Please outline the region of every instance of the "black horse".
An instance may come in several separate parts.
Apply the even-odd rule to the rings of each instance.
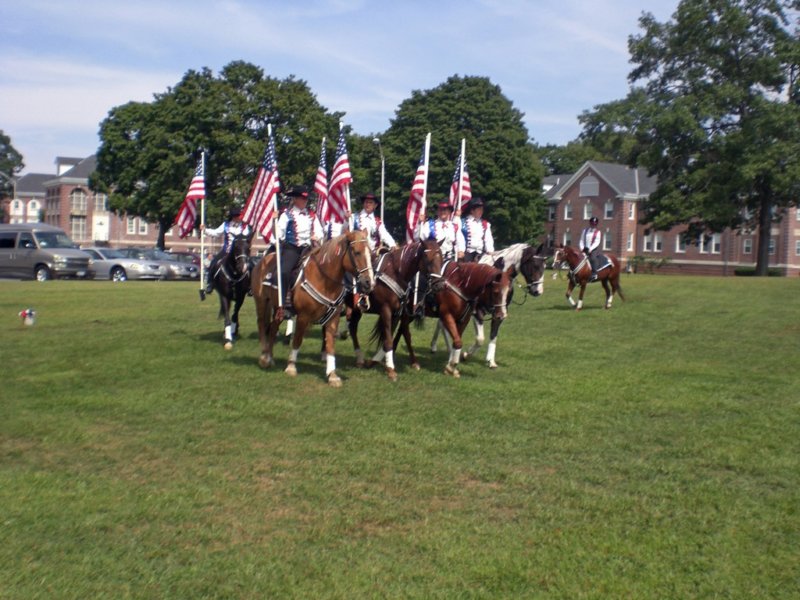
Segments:
[[[211,265],[209,275],[213,288],[217,292],[220,302],[220,308],[219,317],[224,317],[225,321],[224,338],[224,348],[228,350],[232,349],[234,340],[238,332],[238,317],[240,309],[251,287],[250,278],[250,249],[252,236],[238,235],[233,238],[232,247],[226,256]],[[231,304],[233,304],[233,311],[231,315]]]

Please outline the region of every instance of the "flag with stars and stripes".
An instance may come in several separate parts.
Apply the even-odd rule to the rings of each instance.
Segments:
[[[339,136],[337,144],[336,155],[331,178],[327,203],[330,216],[329,221],[334,221],[342,224],[345,220],[345,214],[350,210],[349,193],[349,186],[352,181],[352,177],[350,169],[343,129],[340,128]]]
[[[204,153],[199,160],[193,177],[186,195],[176,217],[175,223],[179,229],[179,235],[182,239],[192,232],[195,226],[195,222],[197,217],[197,201],[205,198],[204,159]]]
[[[277,195],[280,190],[280,184],[274,139],[270,130],[268,143],[254,185],[246,202],[242,218],[243,222],[248,224],[268,242],[273,234],[273,221],[277,215]]]

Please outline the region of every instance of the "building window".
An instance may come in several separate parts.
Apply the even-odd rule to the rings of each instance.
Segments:
[[[94,209],[95,212],[107,212],[107,195],[103,194],[95,194]]]
[[[564,207],[564,219],[567,220],[571,220],[572,218],[572,207],[570,203],[568,202]]]
[[[636,207],[635,203],[631,202],[630,202],[628,206],[628,219],[631,220],[635,220],[636,218]]]
[[[602,245],[604,251],[610,251],[612,243],[612,237],[611,230],[607,228],[605,231],[603,241],[603,247]]]
[[[686,244],[682,235],[678,234],[675,239],[675,253],[686,253]]]
[[[580,197],[593,197],[599,195],[599,181],[594,177],[590,175],[586,177],[581,181],[580,186]]]
[[[77,189],[70,193],[70,210],[71,214],[80,215],[85,215],[87,208],[87,197],[85,192],[81,189]]]
[[[655,233],[654,236],[654,244],[653,242],[654,252],[660,253],[663,249],[663,242],[661,233]]]
[[[743,254],[747,255],[752,254],[752,246],[753,240],[750,238],[747,238],[743,239]]]
[[[573,244],[572,243],[571,233],[568,228],[564,233],[563,236],[563,245],[566,246]]]
[[[795,254],[796,256],[800,256],[800,240],[796,240]]]
[[[15,214],[19,212],[21,207],[21,204],[19,200],[14,200],[12,209]]]
[[[73,240],[86,240],[86,216],[70,216],[70,222],[71,236]]]
[[[548,207],[548,221],[554,221],[556,217],[556,206],[553,205]]]
[[[607,201],[604,206],[604,218],[607,219],[612,219],[613,217],[613,202],[609,201]]]
[[[721,254],[721,234],[712,234],[711,249],[712,254]]]
[[[626,246],[626,250],[632,252],[634,249],[634,232],[633,234],[632,232],[628,234]]]
[[[714,254],[720,254],[721,250],[721,234],[716,233],[711,235],[701,235],[698,244],[700,253],[706,254],[710,252]]]
[[[593,210],[591,202],[587,202],[584,207],[584,212],[583,210],[584,216],[584,220],[587,220],[591,219]]]
[[[133,217],[127,217],[127,234],[132,235],[136,233],[136,227],[135,218]]]
[[[770,238],[769,243],[769,255],[774,257],[775,253],[775,240],[772,238]]]
[[[138,227],[138,231],[139,235],[147,235],[148,231],[148,224],[145,220],[140,218],[139,221]]]

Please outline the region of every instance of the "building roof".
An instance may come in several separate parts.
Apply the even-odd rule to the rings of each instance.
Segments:
[[[96,155],[92,155],[83,159],[82,159],[73,167],[64,173],[62,177],[74,179],[77,178],[84,179],[88,179],[89,177],[96,169],[97,162]]]
[[[576,173],[566,176],[566,180],[560,186],[555,186],[545,194],[547,198],[556,201],[560,199],[564,190],[583,177],[590,169],[606,181],[611,188],[616,192],[618,196],[638,198],[649,196],[657,188],[657,181],[655,177],[649,175],[646,169],[629,167],[625,165],[598,161],[586,161]]]
[[[18,196],[45,195],[46,191],[44,184],[44,182],[52,179],[56,176],[54,174],[28,173],[17,179],[16,190]]]
[[[542,182],[545,199],[549,200],[554,197],[561,188],[565,184],[569,181],[573,174],[556,174],[554,175],[546,176]]]

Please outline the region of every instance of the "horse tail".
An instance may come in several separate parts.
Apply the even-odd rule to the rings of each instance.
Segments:
[[[614,286],[621,300],[626,301],[620,282],[621,276],[621,264],[615,256],[615,263],[616,273],[613,279]]]

